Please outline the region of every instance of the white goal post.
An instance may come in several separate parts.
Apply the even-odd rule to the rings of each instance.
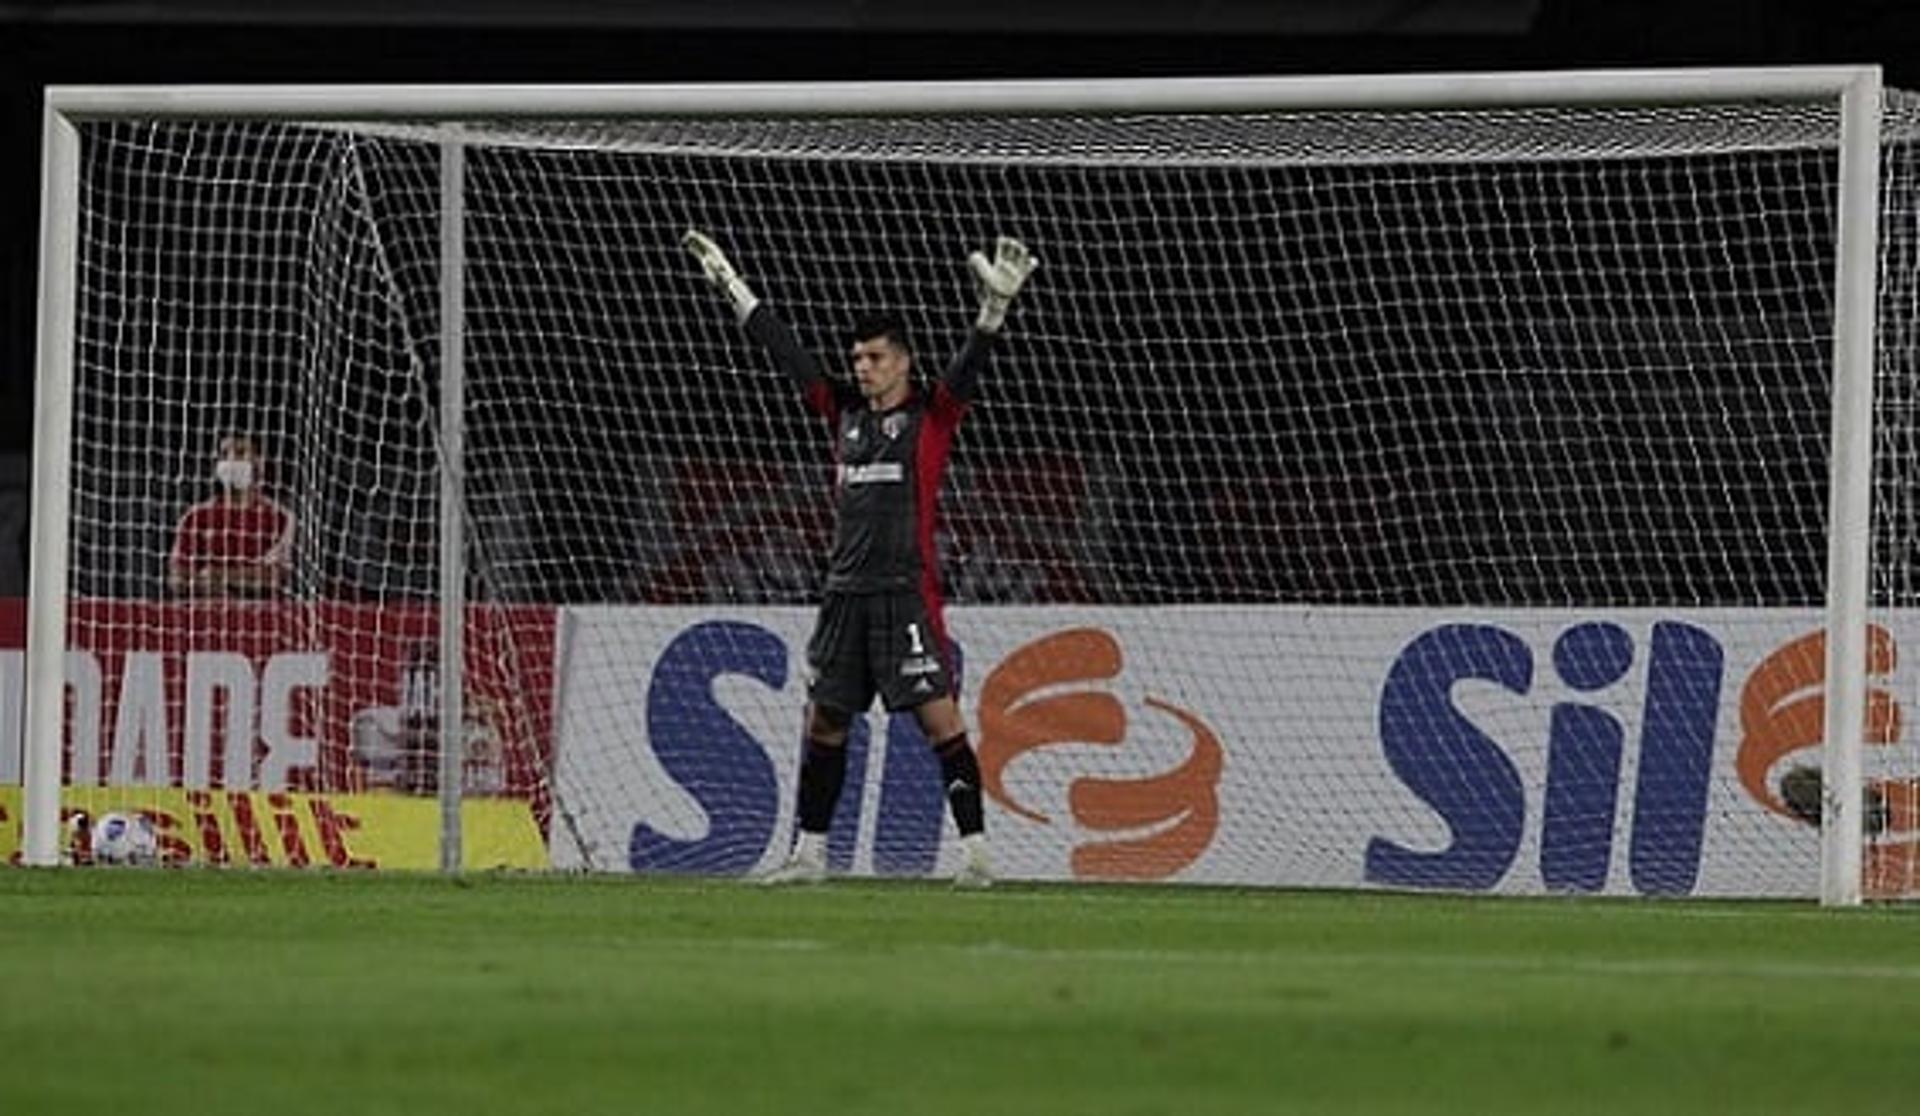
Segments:
[[[409,251],[438,266],[436,366],[438,397],[420,404],[434,428],[430,468],[438,496],[430,502],[435,523],[419,527],[438,547],[434,644],[443,662],[471,662],[474,634],[468,625],[473,559],[466,542],[474,495],[468,488],[468,415],[472,406],[466,362],[477,346],[466,329],[470,312],[467,201],[468,155],[478,144],[572,149],[606,140],[613,150],[650,151],[665,143],[653,134],[623,135],[619,128],[631,123],[678,122],[695,131],[708,124],[723,131],[737,121],[773,131],[788,123],[815,122],[821,126],[820,148],[786,150],[772,141],[773,155],[818,162],[842,156],[884,163],[946,158],[937,147],[945,139],[886,139],[896,145],[875,156],[849,155],[835,127],[858,132],[861,121],[1006,121],[1030,128],[973,157],[962,139],[963,159],[1075,163],[1081,156],[1051,154],[1042,148],[1046,120],[1152,120],[1171,128],[1190,126],[1204,133],[1213,119],[1303,116],[1323,121],[1354,113],[1375,130],[1347,142],[1363,146],[1371,135],[1392,136],[1400,113],[1422,116],[1420,136],[1445,135],[1448,128],[1485,129],[1492,139],[1471,138],[1463,151],[1432,151],[1421,138],[1405,149],[1342,154],[1310,153],[1304,159],[1393,165],[1478,160],[1496,166],[1555,157],[1553,152],[1515,154],[1495,134],[1519,114],[1573,110],[1620,113],[1634,134],[1614,153],[1603,140],[1573,136],[1570,160],[1584,166],[1665,154],[1660,143],[1646,138],[1661,126],[1660,113],[1684,115],[1691,106],[1754,106],[1805,106],[1831,116],[1833,131],[1823,140],[1816,127],[1780,141],[1787,146],[1806,145],[1833,159],[1832,194],[1806,203],[1830,213],[1836,232],[1831,247],[1830,325],[1830,433],[1826,515],[1824,770],[1819,896],[1826,905],[1852,905],[1862,902],[1863,834],[1867,828],[1862,740],[1868,721],[1868,633],[1874,545],[1876,330],[1882,328],[1882,215],[1883,94],[1879,68],[1871,66],[1359,76],[1351,77],[1157,79],[1145,80],[591,86],[248,86],[56,87],[48,89],[45,105],[34,501],[25,681],[22,860],[34,866],[60,863],[64,839],[61,818],[68,687],[66,650],[72,625],[69,599],[92,594],[76,588],[74,522],[100,514],[97,508],[72,504],[76,439],[114,435],[112,424],[76,414],[76,401],[90,389],[77,389],[76,368],[92,341],[79,326],[89,275],[83,264],[88,179],[83,168],[84,128],[129,121],[176,122],[248,121],[349,130],[392,131],[435,141],[440,207],[437,214],[438,245],[427,247],[374,246],[381,253]],[[456,871],[463,862],[461,754],[452,747],[439,750],[440,866]],[[1228,191],[1243,188],[1226,180],[1237,167],[1274,158],[1229,135],[1204,150]],[[1048,344],[1062,347],[1111,325],[1087,310],[1085,316],[1048,322]],[[456,726],[468,724],[471,686],[437,686],[438,724]],[[124,178],[103,179],[91,188],[114,193],[114,204],[134,213],[142,204],[130,171]],[[1465,215],[1463,258],[1473,253],[1472,236],[1502,237],[1478,208]],[[1339,457],[1340,449],[1328,449],[1328,470],[1336,472],[1391,458],[1393,450],[1380,450],[1381,458]],[[1258,600],[1280,605],[1316,599],[1262,581]],[[1036,302],[1048,298],[1049,254],[1046,244],[1038,244],[1042,265],[1034,283]],[[797,300],[800,285],[788,283],[783,302],[808,314],[827,309]],[[326,290],[304,296],[319,306],[332,297],[347,305],[355,295]],[[776,262],[749,254],[743,262],[763,273],[779,271]],[[1042,199],[1025,218],[1030,226],[1045,224],[1049,204]],[[243,260],[210,257],[206,266],[246,270]],[[1702,592],[1700,598],[1673,602],[1691,607],[1719,604],[1713,593]],[[1292,322],[1320,322],[1311,308],[1287,311]],[[1125,595],[1095,593],[1091,597],[1100,605],[1125,605]],[[1022,325],[1017,315],[1009,330],[1009,347],[1020,346]],[[741,339],[740,367],[756,367],[756,357]],[[1563,287],[1572,292],[1578,283],[1577,267],[1568,263]],[[1190,475],[1201,480],[1224,474],[1210,464]],[[1448,607],[1480,604],[1465,589]],[[1204,269],[1217,261],[1197,252],[1188,265]],[[1282,405],[1266,400],[1247,407],[1267,407],[1274,416],[1287,413]],[[250,404],[222,398],[216,405],[243,412]],[[1099,295],[1090,289],[1072,295],[1095,307]],[[1257,205],[1264,186],[1248,186],[1244,196]],[[989,405],[974,425],[989,427],[995,422]],[[562,804],[554,809],[556,832],[566,824]],[[1445,188],[1435,188],[1430,205],[1445,205]],[[399,274],[406,267],[387,258],[379,266]],[[1555,598],[1579,605],[1577,587]],[[1142,352],[1157,353],[1154,338],[1141,337]],[[1368,601],[1388,606],[1403,603],[1383,594]],[[1140,233],[1144,245],[1162,247],[1151,231]],[[1369,219],[1359,202],[1349,211],[1361,222]],[[565,790],[548,787],[539,793],[563,800]],[[168,295],[157,289],[140,296],[164,302]],[[686,148],[701,152],[708,140],[697,137]],[[846,193],[880,203],[855,185]],[[1528,226],[1551,227],[1552,218],[1544,215]],[[1175,592],[1163,604],[1192,603]],[[325,588],[308,588],[308,597],[327,596]],[[1650,254],[1643,267],[1659,267],[1657,254]],[[1434,604],[1437,597],[1417,594],[1419,604]],[[764,386],[769,393],[780,390],[776,377]],[[745,161],[763,158],[759,149],[751,149]],[[236,285],[229,297],[251,297]],[[1486,114],[1487,124],[1473,124],[1474,114]],[[1394,327],[1386,322],[1380,336],[1392,336]],[[1505,326],[1522,336],[1528,325]],[[1374,313],[1365,306],[1339,313]],[[844,219],[857,226],[861,217],[855,212]],[[1148,495],[1139,501],[1150,506],[1160,497]],[[1299,452],[1320,452],[1317,441]],[[1478,345],[1448,340],[1456,349]],[[1745,483],[1764,484],[1765,477],[1749,477]],[[1516,248],[1516,260],[1534,249]],[[1570,194],[1573,185],[1550,188]],[[1581,171],[1565,171],[1569,183]],[[246,251],[242,236],[233,250]],[[1483,203],[1495,213],[1498,200]],[[1157,155],[1141,161],[1150,168]],[[1358,428],[1344,436],[1361,438]],[[161,382],[155,392],[172,390]]]

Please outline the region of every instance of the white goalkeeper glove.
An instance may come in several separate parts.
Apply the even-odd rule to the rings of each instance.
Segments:
[[[740,276],[717,243],[704,233],[690,228],[683,236],[683,244],[698,260],[708,281],[722,292],[733,308],[738,320],[744,323],[758,304],[759,298]]]
[[[1010,304],[1038,263],[1021,241],[1001,235],[996,241],[994,257],[990,262],[985,255],[977,251],[969,254],[968,263],[980,288],[981,307],[976,327],[984,332],[997,332],[1001,327]]]

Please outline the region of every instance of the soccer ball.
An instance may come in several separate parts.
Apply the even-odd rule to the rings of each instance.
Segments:
[[[142,814],[107,813],[98,818],[92,827],[91,850],[95,863],[107,865],[151,865],[157,859],[157,837],[151,820]]]

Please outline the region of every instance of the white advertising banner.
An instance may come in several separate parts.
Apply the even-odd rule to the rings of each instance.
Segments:
[[[1433,888],[1510,893],[1809,895],[1818,893],[1818,833],[1785,807],[1778,782],[1790,767],[1818,763],[1824,663],[1820,613],[1812,610],[1451,610],[1196,606],[1144,608],[952,608],[947,619],[963,665],[962,708],[980,757],[996,868],[1008,878],[1161,880],[1267,886]],[[577,608],[561,617],[555,866],[743,874],[775,864],[788,848],[804,695],[811,609]],[[910,717],[875,710],[857,725],[830,848],[835,867],[855,874],[924,875],[952,869],[955,853],[936,764]],[[1868,843],[1869,892],[1911,891],[1916,755],[1898,711],[1916,681],[1896,653],[1920,628],[1876,632],[1869,681],[1874,711],[1866,755],[1880,832]]]

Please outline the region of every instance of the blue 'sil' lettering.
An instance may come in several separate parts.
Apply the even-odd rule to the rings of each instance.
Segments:
[[[776,772],[762,745],[718,704],[712,693],[713,681],[723,674],[744,673],[777,690],[786,685],[788,652],[781,638],[756,625],[736,622],[706,622],[688,629],[673,640],[657,660],[647,700],[647,735],[659,763],[678,785],[693,795],[709,817],[709,833],[692,841],[664,836],[642,821],[633,826],[628,859],[632,869],[737,874],[750,870],[765,853],[776,821],[779,790]]]
[[[1548,767],[1540,857],[1541,880],[1550,891],[1598,891],[1604,887],[1609,867],[1619,780],[1626,730],[1613,713],[1580,703],[1562,702],[1551,710],[1548,743]],[[1583,692],[1599,691],[1619,681],[1631,667],[1634,651],[1631,637],[1615,623],[1588,623],[1571,628],[1557,639],[1552,653],[1556,670],[1570,688]]]
[[[1391,668],[1381,699],[1380,733],[1387,760],[1403,783],[1444,818],[1454,835],[1450,847],[1433,853],[1409,849],[1377,836],[1369,841],[1365,856],[1365,879],[1393,886],[1483,889],[1493,886],[1511,865],[1521,839],[1525,802],[1519,773],[1502,749],[1451,705],[1451,687],[1463,678],[1492,681],[1519,695],[1531,686],[1532,657],[1523,641],[1505,630],[1487,625],[1449,625],[1424,633],[1404,650]]]
[[[1698,876],[1712,757],[1724,670],[1724,650],[1705,631],[1679,623],[1660,623],[1653,630],[1629,866],[1634,888],[1645,894],[1690,894]]]
[[[782,637],[755,624],[732,621],[699,623],[674,638],[657,659],[647,694],[647,741],[668,775],[708,816],[708,834],[693,840],[664,835],[643,820],[632,826],[627,857],[631,869],[743,875],[763,859],[773,842],[782,798],[778,775],[764,745],[714,698],[714,680],[728,674],[748,675],[776,692],[787,686],[790,654]],[[911,711],[889,715],[873,837],[873,870],[884,875],[926,875],[934,869],[939,850],[946,805],[937,761]],[[847,773],[828,839],[829,864],[841,871],[852,867],[857,850],[867,767],[874,753],[868,717],[855,717],[848,739]],[[950,644],[956,679],[960,670],[960,648]]]
[[[1385,758],[1402,782],[1441,816],[1454,835],[1447,848],[1427,853],[1376,836],[1366,848],[1365,879],[1393,886],[1486,889],[1495,885],[1513,868],[1525,819],[1524,789],[1512,759],[1452,704],[1451,690],[1462,679],[1489,680],[1520,696],[1531,690],[1534,657],[1519,636],[1490,625],[1449,625],[1424,633],[1405,648],[1389,672],[1381,698],[1380,731]],[[1709,633],[1684,623],[1659,622],[1651,634],[1628,870],[1634,889],[1646,894],[1686,894],[1698,877],[1711,762],[1725,654]],[[1544,886],[1556,891],[1599,891],[1609,872],[1626,728],[1614,714],[1595,706],[1561,701],[1550,712],[1539,868]],[[1606,689],[1626,676],[1634,657],[1633,639],[1617,624],[1599,622],[1572,626],[1554,642],[1553,668],[1568,688],[1585,693]]]

